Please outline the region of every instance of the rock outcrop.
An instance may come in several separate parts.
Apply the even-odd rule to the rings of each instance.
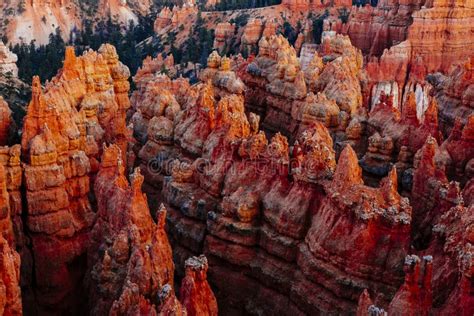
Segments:
[[[215,29],[215,36],[213,46],[213,48],[219,50],[219,51],[223,51],[226,46],[230,44],[230,40],[233,36],[235,31],[235,25],[232,24],[228,22],[222,22],[217,25]]]
[[[7,102],[4,101],[3,97],[0,96],[0,146],[4,146],[8,144],[11,128],[13,127],[12,122],[13,124],[11,115],[12,113],[7,103]]]
[[[192,17],[197,17],[198,9],[193,0],[183,1],[183,4],[180,6],[174,6],[171,10],[166,6],[161,10],[156,19],[154,23],[154,29],[156,33],[161,33],[170,27],[175,27],[181,24]]]
[[[21,315],[22,313],[21,292],[19,282],[20,284],[20,256],[14,249],[13,245],[8,243],[4,237],[0,235],[0,312],[4,315]],[[2,208],[4,208],[4,204],[2,204]]]
[[[427,74],[436,71],[448,72],[453,64],[463,61],[472,56],[472,52],[474,49],[474,40],[473,36],[474,26],[474,4],[470,2],[458,1],[449,2],[445,1],[428,1],[422,9],[412,14],[413,24],[409,27],[407,39],[411,45],[412,65],[415,61],[423,66]]]
[[[12,213],[15,207],[11,207],[9,194],[7,190],[7,175],[5,168],[0,163],[0,207],[1,211],[0,220],[0,312],[5,315],[22,315],[22,305],[20,283],[20,255],[15,251],[16,245],[16,241],[13,222],[16,214]]]
[[[18,249],[24,250],[25,239],[23,225],[21,217],[23,207],[22,202],[22,198],[20,190],[22,183],[22,169],[20,165],[20,155],[21,149],[19,145],[15,145],[11,147],[5,146],[0,148],[0,163],[2,166],[5,173],[3,179],[2,184],[5,184],[7,192],[3,191],[2,195],[8,210],[8,217],[5,212],[3,219],[5,220],[3,227],[8,227],[4,230],[9,231],[11,226],[13,229],[13,236],[10,232],[3,236],[10,242],[14,240],[17,248]]]
[[[467,118],[473,112],[474,100],[474,57],[471,57],[462,63],[456,66],[449,74],[445,75],[438,73],[427,76],[427,80],[433,85],[433,89],[432,93],[436,99],[439,105],[439,117],[441,130],[446,137],[454,126],[456,119],[460,120],[463,124],[467,122]]]
[[[16,63],[18,59],[18,57],[7,48],[4,43],[0,39],[0,74],[5,75],[9,74],[14,77],[18,77],[18,69],[16,65]]]
[[[359,51],[351,46],[349,39],[338,35],[325,37],[321,46],[321,51],[315,54],[306,70],[302,70],[294,48],[281,36],[263,37],[259,43],[259,54],[254,60],[250,59],[244,72],[239,73],[247,87],[245,95],[246,107],[262,116],[262,126],[271,131],[279,131],[288,136],[295,136],[307,126],[316,121],[324,123],[327,128],[334,132],[339,129],[344,131],[351,117],[357,113],[362,105],[362,91],[359,77],[362,70],[362,56]]]
[[[217,315],[217,304],[207,280],[207,261],[205,257],[190,259],[189,270],[181,288],[183,304],[177,300],[173,290],[174,268],[171,249],[165,230],[166,209],[161,206],[153,221],[146,197],[142,192],[143,177],[137,168],[130,176],[130,184],[124,173],[134,162],[132,134],[126,125],[126,111],[130,108],[128,76],[130,70],[119,62],[114,46],[104,44],[97,52],[89,51],[77,58],[72,48],[67,48],[63,68],[43,89],[37,76],[33,78],[32,97],[24,120],[21,145],[0,148],[0,201],[2,206],[0,247],[2,251],[0,289],[6,299],[0,305],[6,314],[21,313],[19,256],[14,249],[18,249],[22,257],[21,280],[25,312],[50,313],[64,313],[78,311],[116,315],[146,313],[168,313],[197,315],[206,310],[211,315]],[[141,125],[151,125],[148,135],[156,141],[160,141],[160,123],[153,119],[158,115],[167,115],[171,123],[181,106],[173,107],[166,98],[161,99],[163,108],[155,104],[156,100],[145,97],[141,109],[147,119]],[[148,81],[149,74],[166,62],[150,60],[136,77],[141,89],[164,87],[159,75],[155,81]],[[179,83],[170,86],[169,97],[173,98],[184,87]],[[23,163],[20,167],[20,152],[23,156]]]
[[[410,255],[406,257],[404,266],[405,280],[388,306],[388,315],[428,315],[432,313],[439,314],[449,314],[470,315],[473,311],[472,305],[473,297],[469,294],[472,289],[472,237],[470,233],[473,225],[472,216],[474,209],[471,201],[465,205],[462,199],[458,199],[453,207],[443,213],[432,230],[433,236],[428,248],[417,255]],[[383,309],[379,308],[372,304],[368,292],[364,291],[360,298],[358,310],[362,315],[369,315],[376,310],[383,313]]]
[[[413,315],[428,315],[432,307],[432,284],[431,286],[433,270],[432,272],[432,262],[433,258],[430,256],[423,256],[423,264],[418,256],[414,255],[410,255],[405,258],[404,270],[405,274],[405,279],[404,283],[395,296],[389,306],[388,311],[390,315],[399,315],[409,313]]]
[[[91,241],[88,251],[88,263],[90,271],[89,290],[92,313],[121,315],[131,313],[139,301],[140,309],[146,307],[153,310],[159,290],[167,284],[173,285],[174,266],[170,246],[164,228],[166,213],[164,208],[160,209],[156,215],[157,223],[153,221],[145,196],[141,191],[143,177],[137,168],[130,177],[131,183],[125,178],[124,169],[120,150],[115,144],[104,149],[100,168],[94,185],[94,189],[97,200],[97,219],[91,234]]]
[[[207,281],[208,262],[205,256],[201,255],[200,257],[193,257],[186,260],[185,265],[185,277],[183,278],[180,290],[180,299],[186,309],[188,315],[201,315],[218,316],[218,311],[217,302],[211,289]]]
[[[134,124],[136,135],[146,135],[138,156],[142,166],[148,166],[145,181],[149,191],[162,190],[158,198],[166,202],[168,231],[178,272],[186,266],[186,258],[204,252],[209,260],[209,281],[216,291],[221,312],[273,312],[305,314],[333,312],[336,305],[339,312],[355,311],[360,293],[365,288],[382,292],[376,300],[387,305],[403,281],[402,267],[409,248],[412,210],[407,200],[397,193],[397,173],[393,168],[377,189],[365,186],[355,152],[349,147],[344,148],[336,168],[336,154],[331,133],[326,124],[337,130],[340,109],[337,102],[321,92],[311,100],[304,92],[303,97],[335,111],[331,120],[319,119],[295,121],[294,143],[291,149],[286,138],[277,132],[270,140],[259,129],[259,117],[253,113],[245,114],[243,101],[249,96],[248,90],[236,89],[236,80],[222,80],[218,78],[235,78],[228,61],[214,53],[208,59],[209,68],[201,72],[200,78],[204,81],[188,89],[188,98],[183,98],[174,81],[160,77],[160,95],[175,94],[168,105],[179,103],[180,110],[171,118],[165,110],[156,111],[140,123],[148,127],[147,134],[141,134],[145,129]],[[243,76],[246,83],[267,82],[265,97],[294,100],[306,85],[304,73],[297,68],[296,56],[290,51],[272,49],[263,44],[255,66],[271,64],[273,68],[258,67],[270,80],[256,76],[251,62]],[[326,44],[326,51],[336,59],[346,50],[338,38],[333,45]],[[269,42],[285,46],[284,39],[273,37]],[[281,69],[282,77],[276,77],[269,69]],[[145,108],[137,109],[133,117],[143,116]],[[350,269],[344,265],[347,255],[352,259]],[[302,78],[291,81],[294,70]],[[373,149],[382,150],[375,141]],[[336,275],[348,281],[336,281]],[[301,79],[301,85],[294,83]]]
[[[282,5],[244,11],[251,17],[246,25],[236,13],[216,24],[214,48],[204,67],[190,80],[181,77],[182,66],[174,64],[173,55],[148,57],[133,79],[136,89],[129,100],[129,69],[120,62],[114,47],[107,44],[78,56],[68,47],[62,70],[42,88],[38,76],[33,79],[32,95],[21,133],[21,144],[0,147],[0,293],[0,309],[9,314],[24,313],[85,313],[119,315],[184,315],[255,314],[307,315],[328,314],[387,315],[472,314],[474,154],[473,78],[471,48],[472,4],[465,2],[379,2],[376,7],[353,8],[344,24],[347,1],[323,2],[284,1]],[[154,23],[159,38],[182,28],[173,45],[184,41],[200,11],[192,0],[172,9],[163,8]],[[100,11],[122,12],[127,19],[147,9],[135,3],[101,1]],[[10,143],[11,111],[0,98],[0,145]],[[320,20],[311,21],[305,12],[329,7],[320,44],[312,42]],[[65,6],[75,9],[75,2],[28,1],[26,13],[41,5],[59,10]],[[206,26],[229,13],[204,12],[202,22]],[[244,54],[230,57],[218,55],[239,48]],[[292,33],[294,48],[279,32]],[[280,28],[281,19],[290,24]]]
[[[32,98],[24,123],[23,144],[22,148],[28,160],[24,167],[24,172],[27,192],[26,197],[28,214],[26,224],[31,232],[30,236],[33,244],[34,264],[34,271],[37,282],[37,297],[39,305],[46,309],[61,306],[73,306],[72,300],[78,299],[74,291],[81,275],[73,277],[72,273],[77,275],[77,271],[72,271],[67,267],[85,252],[88,230],[95,217],[88,200],[90,163],[84,149],[86,135],[84,129],[82,135],[73,119],[75,109],[62,107],[63,113],[46,102],[38,78],[34,77]],[[65,251],[57,252],[58,247],[62,247]]]
[[[90,230],[96,218],[90,200],[90,186],[91,176],[98,170],[99,148],[103,141],[113,142],[125,150],[129,142],[128,131],[125,125],[125,111],[129,106],[128,93],[129,85],[127,81],[129,74],[128,69],[119,62],[114,47],[105,45],[98,49],[100,53],[88,52],[80,57],[76,57],[72,48],[67,49],[63,70],[47,85],[44,93],[37,76],[33,79],[32,97],[24,123],[22,137],[22,153],[24,157],[24,173],[26,192],[25,201],[27,206],[26,221],[32,242],[33,266],[28,267],[34,274],[36,280],[35,297],[40,311],[67,310],[81,303],[79,293],[81,289],[82,278],[85,272],[84,265]]]
[[[324,26],[326,30],[333,30],[339,33],[347,34],[350,38],[354,46],[360,49],[365,54],[376,56],[380,56],[387,49],[407,39],[408,29],[412,23],[412,13],[422,8],[423,1],[378,1],[376,8],[367,3],[365,6],[353,6],[345,24],[340,18],[332,17],[326,20]]]

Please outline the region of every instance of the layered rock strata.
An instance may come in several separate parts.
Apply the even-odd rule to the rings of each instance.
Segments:
[[[5,168],[0,163],[0,207],[1,211],[0,220],[0,312],[5,315],[22,315],[22,305],[20,283],[20,256],[16,250],[16,240],[12,221],[16,215],[11,213],[14,209],[10,204],[10,198],[7,189],[7,174]]]
[[[262,126],[266,129],[273,131],[279,130],[288,136],[294,136],[305,127],[316,121],[321,122],[332,131],[345,130],[352,116],[359,112],[363,100],[360,80],[362,64],[362,54],[350,45],[350,41],[346,38],[339,36],[324,38],[320,54],[315,54],[306,70],[302,70],[294,49],[282,36],[273,36],[269,38],[262,38],[259,43],[259,54],[255,60],[249,60],[245,71],[239,73],[247,87],[245,95],[246,107],[262,116]]]
[[[92,313],[120,315],[132,313],[134,308],[141,310],[152,310],[157,302],[158,293],[166,284],[173,285],[174,266],[170,246],[164,228],[166,213],[164,208],[160,209],[156,215],[157,223],[153,221],[145,196],[141,191],[143,177],[137,168],[130,177],[131,183],[125,178],[124,169],[120,150],[115,144],[104,149],[100,168],[94,185],[94,189],[97,200],[97,219],[91,233],[91,242],[88,250],[89,282],[89,295]]]
[[[172,121],[165,111],[156,112],[148,121],[147,145],[151,142],[157,143],[145,158],[159,166],[152,174],[146,174],[144,179],[156,188],[162,187],[161,197],[167,205],[168,230],[178,271],[186,266],[185,259],[203,251],[209,259],[209,281],[214,287],[223,312],[255,312],[308,313],[333,312],[336,305],[339,312],[356,311],[358,295],[366,287],[383,292],[377,299],[387,305],[403,281],[402,269],[410,238],[411,209],[406,198],[401,198],[397,191],[397,176],[394,168],[377,189],[364,186],[355,153],[349,146],[343,150],[337,168],[333,141],[329,131],[318,119],[310,122],[294,134],[295,142],[291,149],[286,138],[278,133],[269,140],[259,129],[257,114],[244,112],[244,90],[235,89],[235,80],[217,80],[221,76],[232,77],[225,58],[212,54],[209,59],[209,68],[200,75],[207,82],[190,87],[189,98],[182,98],[178,92],[175,99],[181,108]],[[350,270],[341,265],[349,250],[336,250],[335,243],[363,250],[361,254],[355,251]],[[173,90],[172,82],[162,79],[162,94]],[[348,239],[337,233],[354,226]],[[295,93],[289,84],[286,93]],[[336,275],[344,275],[343,280],[337,281]],[[157,132],[149,133],[156,130],[155,123],[162,128]],[[380,259],[370,260],[378,252]],[[135,132],[140,132],[140,128],[134,124]],[[352,245],[347,244],[347,240],[354,240]],[[387,234],[389,238],[376,239]],[[328,220],[337,216],[337,221]],[[325,258],[334,258],[329,262]]]
[[[27,208],[25,217],[32,245],[33,260],[25,270],[31,270],[36,280],[35,297],[39,311],[68,310],[80,303],[82,282],[89,233],[96,216],[92,208],[90,197],[91,177],[98,170],[99,146],[103,141],[114,142],[126,151],[129,139],[125,123],[125,112],[129,105],[128,94],[129,84],[127,80],[129,73],[127,68],[119,63],[114,47],[105,45],[99,49],[100,53],[88,52],[80,57],[76,57],[72,48],[67,49],[63,69],[46,87],[44,93],[37,77],[33,80],[32,97],[24,123],[22,138],[22,154],[24,158],[25,200]],[[57,251],[58,247],[65,251]]]
[[[32,97],[24,120],[21,145],[0,148],[0,201],[2,206],[0,247],[2,251],[1,290],[7,300],[0,302],[1,309],[7,314],[21,314],[19,255],[13,249],[18,248],[22,258],[21,277],[25,313],[54,313],[87,312],[116,315],[151,313],[158,314],[167,313],[197,315],[205,311],[210,315],[217,315],[217,304],[207,280],[207,261],[205,257],[191,258],[181,289],[182,304],[177,300],[173,290],[174,270],[170,245],[164,229],[167,210],[162,206],[156,214],[157,222],[153,221],[146,197],[142,192],[143,177],[137,168],[130,176],[130,185],[124,173],[134,162],[132,133],[126,126],[126,111],[130,106],[128,76],[128,68],[121,64],[113,46],[103,44],[98,52],[89,51],[77,58],[72,48],[67,49],[63,68],[43,89],[37,76],[33,78]],[[151,61],[136,78],[146,77],[147,72],[155,71],[156,63]],[[20,152],[23,156],[23,163],[20,168]]]

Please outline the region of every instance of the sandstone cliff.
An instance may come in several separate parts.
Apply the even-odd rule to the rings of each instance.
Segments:
[[[206,279],[208,265],[205,257],[191,258],[181,289],[182,304],[176,298],[173,288],[174,265],[170,246],[165,230],[166,209],[162,206],[156,214],[157,223],[153,221],[146,197],[141,191],[143,177],[137,168],[130,176],[130,184],[125,175],[134,162],[132,133],[126,125],[126,111],[130,106],[128,77],[129,69],[119,62],[115,47],[105,44],[96,52],[90,50],[77,58],[72,48],[67,48],[63,68],[43,89],[37,76],[33,78],[32,96],[23,125],[21,145],[0,148],[0,198],[2,213],[0,220],[2,253],[1,268],[1,290],[5,299],[0,305],[5,314],[21,314],[22,310],[26,313],[52,313],[83,312],[118,315],[143,313],[197,315],[205,311],[210,315],[217,315],[217,303]],[[3,129],[8,131],[10,115],[8,107],[4,101]],[[15,247],[22,257],[21,278],[19,256]],[[20,282],[23,294],[20,298]],[[142,69],[144,77],[148,70]],[[20,153],[23,163],[20,167]]]
[[[22,153],[24,157],[24,174],[26,190],[25,200],[27,207],[26,224],[30,232],[34,261],[25,269],[33,271],[36,280],[35,297],[40,310],[67,310],[80,303],[81,299],[78,295],[85,270],[83,266],[89,237],[89,232],[96,217],[91,205],[89,197],[91,175],[98,170],[99,146],[103,141],[114,142],[126,149],[127,143],[127,132],[125,126],[125,111],[129,105],[128,96],[128,69],[119,63],[114,48],[110,46],[101,46],[100,54],[90,51],[77,59],[72,49],[67,50],[63,69],[47,86],[44,93],[37,77],[33,79],[32,97],[24,123],[22,138]],[[58,252],[59,247],[65,251]],[[102,110],[98,114],[99,106]]]
[[[0,206],[1,210],[0,221],[0,305],[0,312],[5,315],[22,315],[22,306],[20,284],[20,256],[15,250],[16,240],[12,223],[16,214],[12,213],[14,206],[12,206],[7,188],[7,174],[5,169],[0,163]]]
[[[394,169],[378,188],[364,187],[355,152],[349,147],[343,150],[337,169],[333,141],[327,128],[318,120],[307,122],[304,128],[294,134],[295,142],[291,150],[285,137],[278,133],[269,140],[259,131],[258,116],[252,113],[245,115],[243,102],[247,95],[243,95],[234,80],[218,80],[222,75],[229,79],[234,76],[227,66],[228,60],[213,53],[209,58],[209,69],[203,72],[201,78],[208,81],[189,88],[188,98],[183,98],[172,82],[159,77],[162,94],[175,93],[176,109],[182,108],[172,119],[165,111],[155,111],[152,117],[138,121],[148,126],[148,134],[141,134],[141,128],[134,124],[135,132],[144,136],[145,140],[138,156],[149,167],[144,179],[150,192],[162,187],[161,197],[166,202],[168,211],[168,231],[178,267],[186,267],[185,258],[203,251],[209,259],[209,281],[215,288],[223,312],[252,312],[313,313],[334,311],[336,304],[339,311],[355,311],[358,297],[363,288],[383,289],[377,300],[387,305],[402,282],[402,264],[410,243],[411,206],[397,193],[397,175]],[[284,87],[267,93],[270,98],[279,93],[290,98],[299,92],[284,77],[274,87]],[[352,248],[365,249],[361,252],[353,252],[351,268],[340,266]],[[275,52],[263,44],[259,64]],[[346,283],[322,275],[342,276],[351,281]],[[326,46],[328,52],[336,54],[338,46]],[[349,236],[337,233],[350,227],[352,232]],[[142,107],[134,115],[137,119],[145,113]],[[334,249],[336,244],[348,246],[339,252]],[[389,234],[390,238],[383,241],[375,238]],[[335,215],[338,219],[337,224],[328,224]],[[370,259],[376,253],[383,257],[379,260]],[[375,275],[363,271],[378,271]],[[284,40],[273,38],[276,43]],[[301,81],[306,85],[303,74]],[[273,89],[271,82],[267,89]]]

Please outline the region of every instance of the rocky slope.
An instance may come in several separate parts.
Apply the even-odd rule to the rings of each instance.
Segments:
[[[134,132],[137,142],[134,149],[140,165],[146,169],[144,189],[168,207],[167,228],[177,266],[183,266],[186,257],[204,251],[210,262],[210,279],[224,313],[260,313],[307,314],[357,312],[363,316],[384,309],[394,314],[410,311],[414,314],[447,311],[455,300],[469,314],[469,280],[456,282],[464,273],[455,262],[447,263],[446,258],[450,253],[436,233],[450,208],[468,208],[473,199],[464,206],[461,196],[470,196],[471,162],[471,111],[462,115],[450,137],[443,141],[445,129],[438,124],[439,96],[427,94],[427,108],[418,107],[416,92],[411,92],[396,105],[395,96],[382,90],[371,109],[371,84],[379,84],[370,64],[364,66],[361,52],[353,47],[348,38],[327,33],[306,70],[302,68],[295,51],[284,38],[277,36],[264,37],[259,40],[259,54],[246,60],[238,57],[231,59],[212,53],[208,59],[208,68],[200,72],[200,83],[190,86],[183,79],[171,80],[159,72],[143,71],[135,80],[139,89],[132,98]],[[442,286],[443,275],[449,275],[449,287]],[[443,265],[443,272],[438,274],[430,267]],[[410,198],[400,196],[399,189]]]
[[[108,0],[93,1],[63,0],[46,1],[46,0],[15,0],[4,2],[0,4],[1,14],[5,22],[1,27],[1,33],[8,37],[9,42],[14,43],[18,43],[23,42],[27,44],[34,40],[37,45],[46,44],[49,42],[49,34],[56,34],[56,29],[59,28],[65,40],[68,40],[73,30],[81,30],[86,20],[103,20],[111,18],[127,26],[130,21],[138,22],[138,15],[145,15],[149,13],[152,4],[149,0],[144,1]]]

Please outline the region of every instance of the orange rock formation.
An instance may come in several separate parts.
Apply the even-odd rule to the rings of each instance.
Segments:
[[[11,111],[8,105],[3,99],[0,95],[0,145],[5,146],[3,145],[7,145],[11,126],[12,124]]]
[[[63,69],[43,88],[36,76],[33,80],[32,97],[24,122],[21,145],[0,148],[0,293],[0,310],[13,314],[21,311],[18,252],[23,260],[21,281],[24,312],[28,313],[33,306],[41,313],[85,312],[116,315],[140,314],[181,315],[254,314],[308,315],[319,314],[395,315],[472,314],[474,154],[473,80],[470,33],[473,7],[471,3],[434,1],[425,3],[380,1],[376,7],[353,8],[347,23],[328,16],[321,44],[310,43],[311,23],[300,27],[295,49],[279,32],[278,17],[260,17],[250,9],[251,18],[242,30],[223,20],[216,30],[215,47],[193,85],[179,75],[172,56],[146,59],[134,78],[136,89],[129,100],[129,69],[119,62],[114,46],[106,45],[77,57],[72,48],[67,48]],[[195,19],[199,8],[191,1],[178,8],[162,10],[154,25],[162,35],[178,27],[183,19]],[[330,4],[288,1],[267,11],[319,10]],[[0,101],[0,138],[5,144],[10,118],[9,106]],[[222,57],[218,53],[230,42],[258,55]],[[125,2],[103,3],[105,10],[125,9]],[[341,7],[351,4],[337,1],[329,6]],[[47,3],[32,1],[31,6]]]

